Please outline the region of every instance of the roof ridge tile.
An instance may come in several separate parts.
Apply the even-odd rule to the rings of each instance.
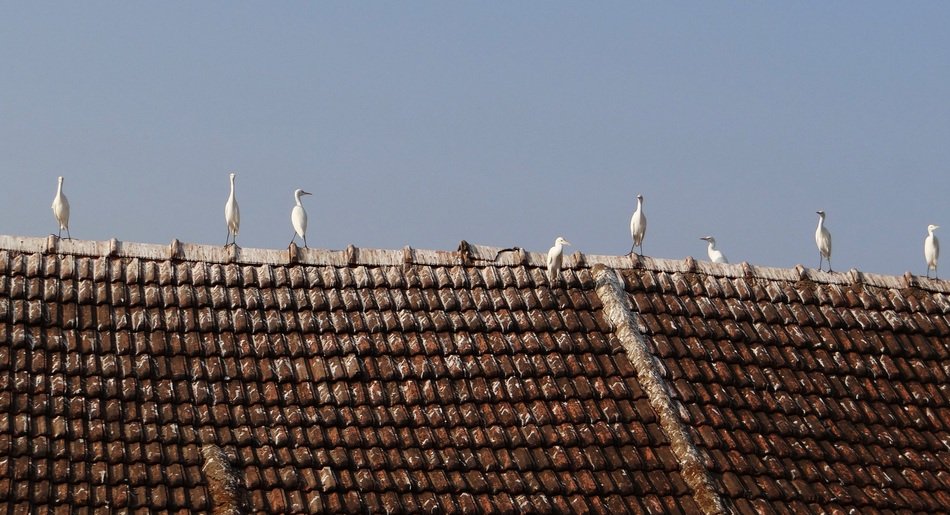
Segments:
[[[466,253],[472,258],[466,262],[460,251],[422,250],[408,247],[394,250],[349,247],[345,250],[299,248],[296,255],[288,249],[266,249],[229,247],[173,241],[168,245],[128,242],[113,239],[105,241],[59,239],[53,236],[43,238],[0,235],[0,274],[6,272],[11,254],[68,255],[98,258],[137,258],[142,260],[199,262],[224,264],[233,263],[270,266],[291,264],[346,266],[356,265],[375,266],[434,265],[452,267],[460,264],[489,269],[499,266],[525,266],[525,275],[521,276],[527,286],[537,284],[539,269],[545,265],[546,255],[540,252],[528,252],[514,246],[514,253],[498,247],[467,244]],[[852,285],[857,284],[886,288],[920,288],[930,292],[950,293],[950,281],[933,279],[913,275],[908,272],[900,276],[867,273],[853,268],[846,272],[824,272],[798,265],[792,268],[780,268],[757,266],[745,262],[736,264],[719,264],[696,260],[690,257],[681,260],[657,258],[647,256],[589,255],[578,251],[565,258],[563,268],[566,274],[600,264],[617,269],[640,269],[665,273],[696,273],[734,280],[742,278],[775,281],[807,280],[822,284]],[[38,274],[32,264],[20,264],[30,269],[22,273]]]

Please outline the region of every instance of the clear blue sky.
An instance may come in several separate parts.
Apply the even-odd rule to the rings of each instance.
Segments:
[[[629,223],[637,192],[645,195],[649,224],[644,253],[662,258],[706,257],[701,235],[714,234],[731,260],[769,266],[818,265],[814,236],[818,208],[826,210],[834,241],[834,269],[899,274],[924,272],[922,249],[927,223],[937,223],[950,248],[950,2],[763,2],[103,2],[0,3],[0,170],[6,183],[0,195],[0,234],[44,236],[56,230],[50,208],[57,176],[63,174],[73,211],[70,229],[75,238],[166,243],[173,240],[223,245],[227,173],[235,170],[242,217],[239,245],[282,249],[291,239],[292,190],[307,188],[311,246],[454,249],[460,240],[545,251],[560,234],[586,253],[623,254],[630,248]],[[943,274],[950,277],[950,250]]]

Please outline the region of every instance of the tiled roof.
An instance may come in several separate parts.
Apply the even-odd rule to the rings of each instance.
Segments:
[[[863,284],[719,277],[712,275],[622,270],[621,275],[651,351],[659,360],[691,437],[704,455],[724,497],[741,513],[771,510],[799,513],[841,510],[939,512],[950,506],[950,360],[950,301],[944,287],[939,293],[911,286],[883,288]]]
[[[167,246],[0,236],[0,414],[0,483],[0,502],[12,512],[33,508],[196,512],[711,512],[939,511],[950,504],[950,414],[945,383],[950,369],[950,284],[921,278],[825,272],[609,256],[566,255],[562,286],[549,288],[540,254],[469,245],[452,252],[405,250],[228,249],[177,243]]]

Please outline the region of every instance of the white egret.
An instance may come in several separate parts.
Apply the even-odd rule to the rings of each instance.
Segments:
[[[69,225],[70,209],[69,203],[66,196],[62,191],[64,178],[61,176],[58,177],[58,186],[56,195],[53,200],[51,207],[59,226],[59,231],[57,237],[60,238],[62,230],[67,230],[67,239],[71,239],[68,226]]]
[[[940,227],[933,224],[928,225],[928,235],[925,239],[924,246],[924,253],[928,268],[927,269],[927,276],[929,279],[929,273],[931,269],[934,271],[934,278],[937,279],[937,261],[939,257],[939,241],[933,232]]]
[[[562,237],[558,237],[555,241],[554,245],[549,251],[547,257],[547,275],[550,285],[555,286],[559,282],[559,278],[563,256],[563,245],[572,245],[567,240]]]
[[[312,194],[301,189],[296,189],[294,193],[296,204],[291,213],[291,219],[295,232],[294,236],[291,242],[293,244],[297,236],[299,236],[303,239],[306,249],[307,245],[306,234],[308,220],[307,214],[301,202],[301,196],[306,195],[310,195]]]
[[[700,239],[708,242],[708,246],[707,251],[709,258],[713,263],[728,263],[727,259],[721,251],[716,248],[716,239],[712,236],[708,236],[702,237]]]
[[[643,194],[637,194],[637,207],[631,218],[630,227],[631,236],[633,241],[630,254],[633,254],[635,247],[639,247],[641,256],[642,254],[642,242],[644,238],[647,226],[647,221],[642,207],[643,199]]]
[[[229,245],[228,240],[231,239],[232,244],[236,245],[236,237],[239,231],[240,221],[240,216],[239,207],[235,197],[235,191],[234,186],[236,174],[232,172],[230,175],[230,194],[225,206],[225,217],[228,230],[225,247]]]
[[[818,224],[815,235],[816,244],[819,250],[820,256],[819,271],[822,267],[823,260],[827,259],[829,266],[828,272],[831,272],[831,262],[832,244],[831,235],[828,229],[824,226],[824,222],[826,214],[822,209],[816,212],[819,216]]]

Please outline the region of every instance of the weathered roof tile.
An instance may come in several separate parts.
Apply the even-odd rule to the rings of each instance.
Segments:
[[[14,505],[106,507],[142,512],[208,510],[211,502],[199,446],[213,442],[231,452],[252,510],[336,511],[700,511],[660,417],[608,318],[591,269],[572,265],[563,272],[564,287],[552,289],[532,254],[519,264],[459,264],[448,254],[409,253],[428,265],[363,263],[356,251],[350,265],[272,264],[154,259],[145,255],[88,257],[0,250],[0,336],[9,343],[0,356],[0,409],[12,415],[0,421],[0,447],[10,454],[0,469],[0,488]],[[949,304],[944,293],[782,279],[793,275],[749,268],[741,277],[707,274],[643,258],[618,271],[656,367],[678,406],[673,412],[699,449],[701,460],[735,511],[940,510],[950,496],[950,453],[945,452],[948,403],[945,366]]]

